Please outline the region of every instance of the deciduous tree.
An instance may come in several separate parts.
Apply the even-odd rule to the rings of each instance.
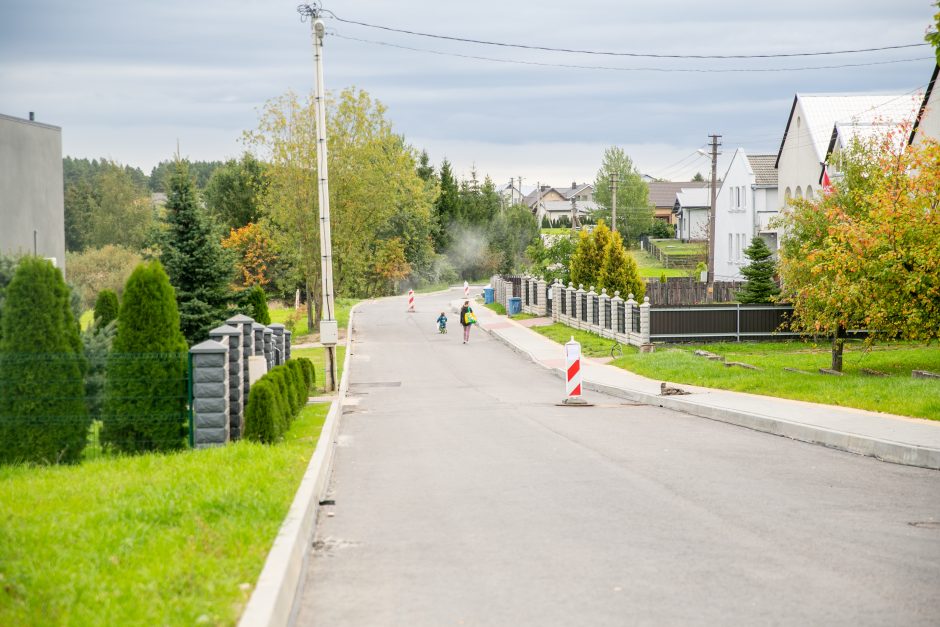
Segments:
[[[619,147],[614,146],[605,150],[601,166],[596,175],[594,196],[595,201],[603,208],[596,213],[610,222],[612,199],[609,175],[617,172],[619,179],[617,186],[617,228],[627,245],[637,241],[640,235],[647,232],[652,225],[654,209],[650,203],[648,186],[628,155]]]

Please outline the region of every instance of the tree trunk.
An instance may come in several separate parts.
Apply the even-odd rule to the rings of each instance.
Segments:
[[[838,372],[842,372],[843,364],[843,352],[845,337],[845,327],[840,324],[837,328],[832,344],[831,357],[831,369]]]

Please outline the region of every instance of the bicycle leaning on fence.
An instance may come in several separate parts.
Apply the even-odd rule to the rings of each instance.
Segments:
[[[610,349],[610,355],[612,359],[618,359],[623,357],[623,347],[621,343],[616,339]]]

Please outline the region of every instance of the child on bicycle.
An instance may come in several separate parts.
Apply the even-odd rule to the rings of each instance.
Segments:
[[[440,315],[437,319],[438,326],[439,330],[439,333],[443,334],[447,334],[446,324],[447,326],[447,318],[444,311]]]

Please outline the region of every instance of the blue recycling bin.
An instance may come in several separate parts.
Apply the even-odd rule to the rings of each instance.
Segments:
[[[494,288],[490,287],[484,287],[484,304],[492,304],[494,301]]]
[[[507,300],[508,310],[507,312],[509,316],[517,315],[522,312],[522,306],[521,297],[509,297]]]

